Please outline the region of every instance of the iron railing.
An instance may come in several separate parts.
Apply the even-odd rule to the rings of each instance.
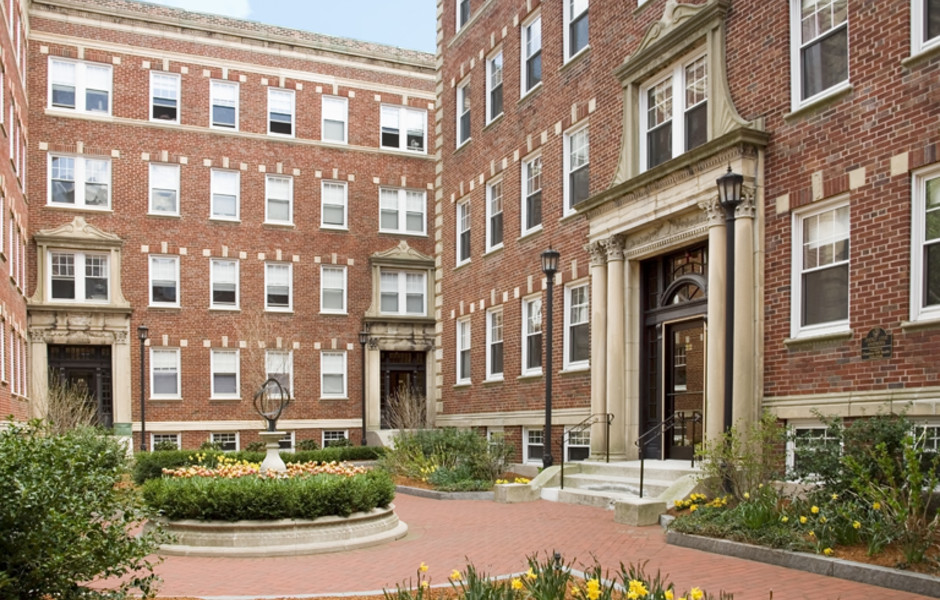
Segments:
[[[579,433],[604,419],[606,423],[605,436],[605,461],[609,463],[610,429],[610,425],[614,417],[613,413],[597,413],[591,415],[576,425],[570,428],[564,433],[561,446],[562,456],[560,463],[560,489],[564,489],[564,470],[565,458],[564,454],[567,440],[568,442],[572,433]]]
[[[639,498],[643,497],[645,466],[645,462],[644,449],[645,445],[658,437],[662,437],[666,432],[674,430],[678,424],[684,429],[687,421],[691,421],[692,426],[690,439],[694,446],[695,434],[695,423],[702,423],[702,414],[698,411],[692,411],[691,416],[686,416],[686,412],[675,412],[669,417],[655,424],[642,434],[638,438],[635,443],[638,448],[638,453],[640,465]],[[695,464],[695,453],[693,448],[691,463],[693,468]]]

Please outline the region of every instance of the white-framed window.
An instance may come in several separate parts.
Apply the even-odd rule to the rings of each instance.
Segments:
[[[210,308],[217,309],[234,310],[239,308],[239,261],[230,259],[210,259],[210,285],[211,291]]]
[[[469,78],[458,85],[456,91],[456,146],[459,147],[469,141],[471,136],[471,101],[470,92],[471,90]]]
[[[940,452],[940,424],[936,423],[924,422],[915,425],[913,434],[916,442],[922,449],[931,452]]]
[[[487,309],[486,318],[486,380],[502,380],[504,372],[503,314],[502,307]]]
[[[940,166],[935,165],[927,169],[916,172],[912,177],[912,235],[910,317],[912,321],[940,318]]]
[[[346,294],[347,274],[346,267],[340,266],[333,266],[321,265],[321,313],[325,313],[346,314]]]
[[[564,166],[566,175],[564,192],[565,196],[565,214],[571,214],[577,204],[588,198],[590,173],[589,162],[589,130],[586,126],[564,135]]]
[[[397,188],[380,188],[380,232],[416,235],[426,235],[426,192],[422,191]]]
[[[238,432],[210,432],[210,441],[214,444],[218,444],[219,448],[224,452],[234,452],[239,450],[239,436]]]
[[[523,462],[542,462],[544,451],[544,429],[534,429],[525,428],[523,432],[524,448]]]
[[[692,59],[677,63],[670,69],[654,78],[640,90],[640,169],[645,171],[707,142],[708,98],[708,75],[706,55],[700,55]]]
[[[323,430],[321,440],[321,448],[326,448],[335,445],[348,445],[348,430]]]
[[[589,0],[564,0],[564,38],[565,58],[566,62],[581,52],[588,44],[589,16]]]
[[[387,148],[422,153],[426,152],[427,111],[403,106],[397,106],[382,104],[380,111],[380,144],[382,148]]]
[[[505,430],[501,427],[488,427],[486,432],[488,445],[492,450],[506,444],[506,435]]]
[[[589,317],[590,313],[589,284],[585,282],[565,286],[564,343],[564,369],[575,369],[588,367],[590,358],[590,340]]]
[[[211,206],[210,219],[238,221],[240,210],[240,172],[234,171],[211,169]]]
[[[325,180],[321,182],[321,227],[331,229],[348,229],[347,223],[348,199],[347,183],[338,181],[327,181]]]
[[[542,373],[542,301],[540,296],[531,296],[522,300],[522,375],[537,375]]]
[[[469,261],[471,257],[471,230],[470,207],[469,200],[465,200],[456,204],[456,236],[457,242],[456,246],[458,266]]]
[[[59,155],[49,154],[49,189],[48,204],[52,206],[61,206],[99,210],[111,209],[111,161],[107,159],[89,158],[78,156]]]
[[[846,199],[815,206],[811,210],[793,213],[793,238],[791,307],[792,311],[791,336],[796,337],[847,331],[849,326],[850,238],[850,207]]]
[[[590,456],[590,428],[581,428],[579,429],[570,429],[566,431],[564,452],[566,461],[582,461],[587,460]]]
[[[841,445],[841,440],[834,436],[826,425],[819,423],[813,424],[790,424],[786,444],[786,467],[791,471],[800,467],[800,454],[809,453],[822,449],[827,446]],[[802,465],[804,470],[806,465]]]
[[[73,110],[77,112],[111,114],[112,75],[111,65],[61,59],[56,57],[49,57],[49,86],[48,95],[50,108]]]
[[[456,325],[457,350],[456,355],[456,384],[468,384],[471,380],[471,324],[469,316],[457,320]]]
[[[181,398],[180,377],[181,373],[180,348],[151,348],[150,357],[150,395],[152,399],[177,399]]]
[[[323,95],[322,100],[322,140],[346,144],[347,142],[348,102],[347,98]]]
[[[180,212],[179,200],[180,196],[180,166],[175,164],[150,163],[149,168],[150,193],[149,212],[153,214],[178,216]]]
[[[522,162],[522,185],[521,214],[522,218],[521,229],[522,234],[525,235],[541,228],[542,224],[542,194],[541,177],[542,163],[541,156],[536,156]]]
[[[293,452],[295,448],[295,431],[291,431],[285,433],[284,437],[279,440],[279,449],[285,451],[289,452]]]
[[[173,444],[177,449],[181,449],[180,437],[180,433],[150,433],[150,450],[154,449],[159,444]]]
[[[419,315],[423,316],[427,314],[427,273],[422,271],[407,271],[388,269],[380,269],[380,310],[382,314],[393,315]]]
[[[150,99],[151,109],[150,120],[169,123],[180,123],[180,101],[181,79],[179,74],[156,71],[150,71]]]
[[[486,120],[487,124],[491,122],[504,113],[503,102],[503,53],[500,51],[486,60]]]
[[[109,256],[105,254],[50,250],[47,254],[49,263],[48,269],[49,277],[48,285],[50,301],[70,301],[104,303],[109,302]]]
[[[292,352],[284,350],[266,350],[265,355],[266,375],[268,379],[275,379],[284,391],[290,397],[294,397],[293,386],[293,367]]]
[[[239,83],[214,80],[210,82],[210,127],[238,130],[239,112]]]
[[[291,225],[293,221],[293,178],[289,176],[268,174],[265,179],[265,223],[281,225]]]
[[[794,110],[810,102],[847,87],[849,83],[848,53],[848,0],[790,0],[791,30],[791,86],[792,106]]]
[[[486,216],[487,220],[486,237],[486,248],[488,252],[503,247],[503,209],[502,180],[498,180],[488,184],[486,190]]]
[[[470,18],[470,0],[456,0],[456,30],[458,31],[467,24]]]
[[[151,255],[149,259],[149,272],[150,306],[157,306],[176,307],[180,306],[179,265],[179,256],[169,256]]]
[[[212,349],[210,354],[211,364],[211,393],[213,398],[236,398],[240,397],[239,376],[240,369],[239,350],[232,350]]]
[[[913,55],[930,50],[940,45],[940,0],[912,0],[911,7],[911,54]]]
[[[268,88],[268,133],[294,137],[295,96],[295,92],[292,90]]]
[[[321,398],[347,398],[346,379],[346,352],[325,351],[321,353]]]
[[[292,265],[288,263],[265,263],[265,309],[269,311],[277,311],[288,312],[292,310]]]
[[[523,58],[521,62],[521,93],[523,97],[541,83],[542,75],[542,48],[541,25],[541,15],[539,14],[523,23],[521,31],[521,54]]]

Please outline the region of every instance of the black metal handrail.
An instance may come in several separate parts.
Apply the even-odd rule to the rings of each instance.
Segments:
[[[562,456],[560,463],[560,489],[564,489],[564,470],[565,458],[564,454],[567,440],[568,442],[572,433],[576,432],[580,433],[594,424],[600,422],[600,418],[604,418],[606,422],[605,441],[605,460],[608,464],[610,460],[609,445],[610,447],[610,425],[615,416],[611,413],[597,413],[589,416],[581,422],[570,428],[564,433],[561,446]]]
[[[692,423],[692,432],[691,439],[694,445],[695,435],[695,423],[702,423],[702,413],[698,411],[692,411],[692,417],[686,417],[686,412],[676,412],[666,419],[662,420],[655,424],[637,438],[635,442],[638,448],[638,454],[640,462],[639,498],[643,497],[645,466],[644,448],[647,443],[673,429],[679,424],[684,426],[686,421],[690,420]],[[694,467],[695,461],[695,453],[693,447],[691,462],[691,466]]]

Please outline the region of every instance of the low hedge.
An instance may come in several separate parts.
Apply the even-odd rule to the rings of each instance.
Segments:
[[[171,469],[190,466],[200,463],[210,468],[216,465],[217,457],[223,454],[238,461],[244,460],[259,463],[264,460],[265,452],[255,452],[243,451],[225,453],[218,451],[182,450],[169,450],[171,451],[136,452],[133,473],[134,482],[139,485],[149,480],[161,477],[164,468]],[[347,447],[330,447],[318,450],[291,452],[279,452],[285,463],[316,462],[376,460],[385,454],[385,448],[372,446],[351,446]],[[202,461],[196,459],[197,455],[204,457]]]
[[[278,479],[267,479],[259,477],[221,478],[196,477],[190,478],[158,478],[147,481],[142,487],[143,498],[147,505],[156,510],[165,518],[232,521],[243,520],[310,519],[326,516],[348,516],[353,513],[388,506],[394,498],[394,483],[385,471],[371,470],[364,474],[351,476],[321,474],[313,476]]]

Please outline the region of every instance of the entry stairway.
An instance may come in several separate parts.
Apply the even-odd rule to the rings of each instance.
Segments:
[[[615,510],[615,521],[636,525],[647,525],[657,523],[660,515],[677,500],[682,499],[695,490],[700,472],[698,465],[693,467],[689,461],[646,459],[643,468],[643,492],[640,498],[640,482],[641,464],[639,460],[614,462],[590,461],[567,462],[564,466],[564,481],[562,486],[560,465],[543,470],[528,485],[529,489],[516,492],[518,499],[509,498],[514,490],[507,490],[503,501],[512,502],[540,497],[545,500],[602,507]]]

